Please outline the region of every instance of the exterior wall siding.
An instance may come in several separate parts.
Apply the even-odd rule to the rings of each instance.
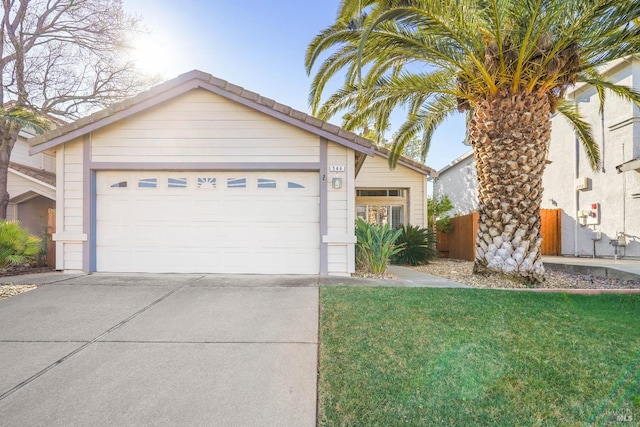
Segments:
[[[311,164],[320,165],[321,143],[320,137],[203,90],[196,90],[127,119],[118,122],[92,133],[86,140],[88,151],[85,151],[84,141],[76,140],[65,144],[58,154],[58,171],[64,187],[58,190],[59,212],[63,219],[58,224],[57,241],[63,255],[57,262],[59,270],[80,270],[88,266],[85,233],[90,226],[83,221],[89,221],[83,209],[91,202],[84,199],[86,168],[101,165],[119,165],[148,163],[161,164],[246,163]],[[328,273],[334,275],[347,275],[355,270],[355,235],[354,228],[355,212],[354,169],[355,157],[353,149],[328,141],[326,164],[345,166],[345,172],[337,173],[343,180],[340,190],[330,187],[334,172],[319,171],[327,180],[327,232],[320,237],[327,246]],[[83,165],[84,158],[92,163]]]
[[[353,186],[353,181],[355,157],[353,150],[329,141],[327,153],[327,166],[345,166],[345,172],[334,173],[326,171],[326,178],[328,183],[327,206],[327,235],[322,238],[328,246],[327,250],[328,260],[328,274],[333,275],[346,275],[355,271],[354,260],[349,258],[350,254],[354,254],[355,240],[355,212],[355,204]],[[342,185],[340,189],[333,189],[331,183],[334,177],[341,177]]]
[[[422,227],[426,227],[426,184],[425,175],[401,165],[398,165],[394,170],[390,170],[386,159],[380,156],[374,156],[366,159],[356,179],[356,189],[367,189],[402,188],[408,190],[407,204],[408,222],[410,224]]]
[[[93,162],[305,162],[317,162],[319,155],[318,137],[293,126],[288,126],[273,118],[204,90],[194,90],[156,107],[93,133],[91,141]]]
[[[9,177],[7,186],[8,192],[12,197],[17,196],[30,191],[34,191],[55,201],[56,190],[40,185],[32,180],[22,177],[9,171]]]
[[[58,226],[56,234],[81,236],[84,230],[83,223],[83,141],[77,140],[66,144],[61,154],[64,163],[63,178],[63,187],[61,191],[63,199],[62,208],[57,207],[57,215],[63,214],[62,218],[62,232]],[[63,267],[57,265],[57,268],[67,270],[83,270],[83,242],[75,238],[61,238],[63,245]]]
[[[21,135],[20,134],[13,149],[10,156],[10,161],[35,168],[42,169],[51,172],[55,172],[55,157],[45,153],[39,153],[32,156],[29,153],[29,145],[26,138]]]

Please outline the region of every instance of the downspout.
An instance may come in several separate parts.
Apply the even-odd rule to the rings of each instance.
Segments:
[[[622,233],[626,235],[626,207],[627,181],[626,179],[627,173],[623,173],[622,200]],[[625,148],[626,149],[624,140],[623,139],[622,148],[622,163],[626,162]]]
[[[575,142],[575,156],[574,160],[575,166],[574,178],[575,203],[575,207],[574,211],[576,216],[574,236],[574,256],[577,257],[579,256],[578,251],[579,238],[578,240],[579,226],[578,213],[580,209],[579,200],[579,191],[575,183],[577,183],[579,178],[579,141],[576,135]]]
[[[604,173],[606,172],[605,167],[605,124],[604,109],[601,114],[601,172]]]
[[[574,213],[576,216],[574,234],[574,256],[578,258],[578,242],[579,224],[578,213],[580,209],[579,202],[579,191],[577,188],[576,183],[578,182],[579,174],[579,140],[577,134],[575,136],[575,146],[574,169],[574,198],[575,200]],[[576,108],[578,108],[578,102],[575,97],[575,92],[573,95]]]

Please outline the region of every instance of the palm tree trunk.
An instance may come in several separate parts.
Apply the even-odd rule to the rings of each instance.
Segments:
[[[541,260],[540,207],[543,192],[542,181],[551,129],[549,100],[546,95],[521,92],[514,95],[503,93],[478,105],[469,124],[470,138],[473,146],[478,177],[479,225],[476,240],[476,253],[474,272],[482,274],[503,273],[522,281],[537,282],[543,280],[544,268]]]

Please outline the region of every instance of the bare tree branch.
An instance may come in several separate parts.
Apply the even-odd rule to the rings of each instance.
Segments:
[[[2,82],[0,89],[0,107],[10,101],[15,105],[26,108],[38,114],[64,120],[74,119],[122,99],[131,96],[153,83],[137,72],[127,57],[127,41],[142,31],[139,17],[126,14],[122,7],[122,0],[0,0],[2,5],[0,41],[0,70]],[[6,188],[6,177],[9,156],[16,140],[18,131],[16,124],[0,120],[0,218],[5,218],[8,199]]]

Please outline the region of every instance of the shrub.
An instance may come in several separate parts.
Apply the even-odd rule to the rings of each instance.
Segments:
[[[453,225],[449,216],[448,213],[455,208],[446,194],[439,196],[435,196],[432,198],[427,198],[428,226],[431,229],[436,229],[445,233],[449,232],[453,230]]]
[[[402,225],[400,229],[401,233],[395,243],[403,245],[403,250],[392,257],[392,262],[396,264],[406,264],[414,266],[428,263],[437,256],[436,245],[436,233],[428,229],[410,225],[406,226]]]
[[[401,233],[401,230],[394,230],[387,224],[381,226],[368,223],[361,219],[356,220],[356,235],[357,239],[356,250],[356,259],[362,269],[370,271],[371,273],[379,275],[384,273],[386,269],[388,260],[394,255],[403,250],[403,245],[399,245],[395,243],[398,237]]]
[[[32,235],[20,225],[19,221],[3,221],[0,221],[0,268],[5,268],[11,264],[24,264],[29,262],[36,258],[41,252],[41,239]]]

